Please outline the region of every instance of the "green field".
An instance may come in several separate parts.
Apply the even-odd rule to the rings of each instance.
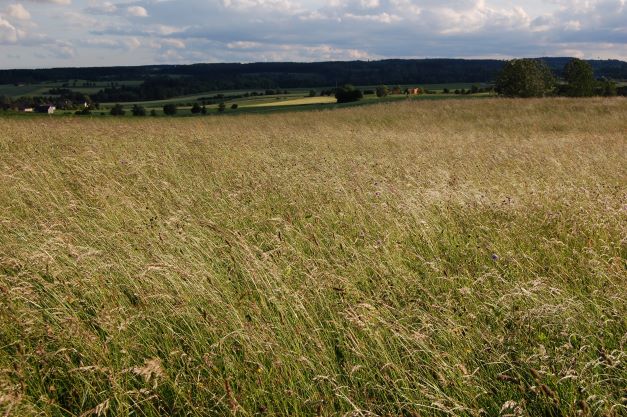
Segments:
[[[326,97],[309,98],[309,93],[312,89],[318,93],[326,88],[308,88],[288,89],[287,94],[265,95],[235,98],[229,96],[240,95],[254,91],[263,92],[259,89],[214,91],[205,92],[159,100],[138,101],[121,103],[129,115],[131,108],[135,105],[141,105],[149,112],[154,111],[158,115],[163,115],[162,109],[165,104],[175,104],[179,109],[179,115],[188,115],[193,103],[200,103],[202,98],[210,98],[222,93],[225,97],[224,101],[229,109],[232,104],[237,104],[239,113],[253,113],[272,111],[284,111],[292,108],[300,110],[304,106],[311,106],[312,110],[334,103],[334,99]],[[85,80],[71,80],[63,82],[25,85],[0,85],[0,96],[4,95],[13,98],[35,96],[46,96],[51,88],[57,88],[66,85],[71,90],[87,94],[97,93],[101,89],[109,86],[109,82],[97,82],[95,87],[81,87]],[[428,84],[420,85],[421,88],[435,92],[427,98],[459,98],[453,94],[443,94],[443,89],[447,88],[453,91],[457,89],[470,89],[473,83],[454,83],[452,84]],[[384,102],[402,99],[404,94],[390,96],[382,100],[373,95],[366,95],[362,101],[367,104],[374,100]],[[94,111],[95,115],[106,114],[116,103],[100,103],[100,108]],[[140,81],[119,81],[117,85],[138,85]],[[74,110],[59,110],[56,114],[65,115],[74,114]],[[217,111],[218,103],[206,105],[211,112]],[[377,86],[361,86],[361,90],[375,90]],[[418,85],[402,85],[402,89]],[[480,83],[475,84],[479,86],[484,86]]]
[[[619,416],[627,413],[627,274],[627,210],[627,99],[529,99],[407,100],[327,111],[309,111],[199,118],[0,117],[0,416]]]

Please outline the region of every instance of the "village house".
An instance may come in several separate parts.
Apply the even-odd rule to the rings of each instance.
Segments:
[[[405,94],[408,95],[418,95],[422,94],[422,89],[418,87],[414,87],[416,88],[409,88],[405,90]]]

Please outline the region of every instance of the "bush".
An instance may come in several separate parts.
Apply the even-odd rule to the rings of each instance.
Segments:
[[[315,97],[316,95],[316,91],[314,90],[310,90],[309,95],[309,97]]]
[[[157,111],[153,109],[150,111],[150,115],[153,117],[157,116]]]
[[[111,115],[116,116],[122,116],[126,113],[122,105],[120,104],[116,104],[111,108],[110,113]]]
[[[616,83],[610,80],[604,78],[604,79],[599,80],[595,89],[595,94],[607,97],[613,97],[617,95],[617,88]]]
[[[218,106],[218,112],[224,112],[226,108],[226,106],[224,102],[221,102]]]
[[[503,69],[499,75],[496,82],[496,91],[500,94],[509,97],[541,97],[546,95],[552,91],[555,81],[548,67],[543,62],[532,59],[515,59],[506,63]]]
[[[376,94],[379,98],[387,96],[389,93],[389,88],[385,85],[381,85],[376,88]]]
[[[201,113],[202,109],[200,105],[198,103],[194,103],[191,109],[191,113],[193,114],[197,114]]]
[[[238,104],[235,103],[231,105],[231,109],[236,110],[234,109],[238,109]]]
[[[133,116],[146,116],[146,109],[143,107],[136,104],[135,104],[132,109],[131,111]]]
[[[336,90],[335,95],[338,103],[342,103],[353,102],[357,101],[363,98],[362,92],[358,89],[351,85],[346,85],[343,87],[341,87]]]
[[[171,116],[176,114],[177,112],[177,106],[173,104],[167,104],[163,106],[163,113],[166,115]]]
[[[91,115],[91,111],[90,107],[86,107],[81,110],[77,110],[75,113],[75,115]]]

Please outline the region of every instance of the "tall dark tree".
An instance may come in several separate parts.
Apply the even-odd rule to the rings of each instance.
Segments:
[[[506,63],[503,69],[496,80],[496,90],[499,94],[510,97],[541,97],[550,93],[554,87],[555,81],[550,69],[541,61],[532,59],[515,59]]]
[[[594,73],[590,64],[585,61],[575,58],[573,58],[564,68],[564,77],[568,84],[567,91],[567,95],[574,97],[588,97],[594,94],[595,83]]]

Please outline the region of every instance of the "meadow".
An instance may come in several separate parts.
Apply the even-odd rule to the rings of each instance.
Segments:
[[[615,416],[627,415],[627,99],[487,99],[475,100],[408,100],[335,110],[200,118],[0,117],[0,415],[9,416]]]

